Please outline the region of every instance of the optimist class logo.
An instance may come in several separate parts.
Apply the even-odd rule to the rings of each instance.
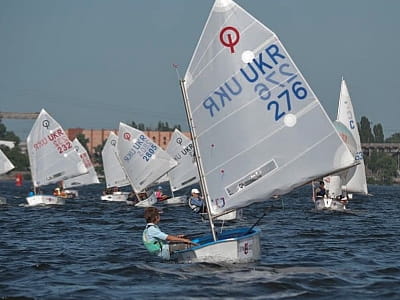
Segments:
[[[224,27],[220,32],[220,41],[225,47],[229,47],[231,52],[231,53],[235,53],[234,46],[236,46],[238,43],[240,39],[240,35],[238,30],[234,27],[230,26],[226,27]]]
[[[124,135],[124,139],[125,139],[129,141],[130,141],[131,137],[131,134],[127,132],[125,133],[124,133],[123,137]]]

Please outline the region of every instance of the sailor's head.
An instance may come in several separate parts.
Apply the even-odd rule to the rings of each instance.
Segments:
[[[324,181],[320,181],[319,184],[322,186],[324,186]]]
[[[145,210],[144,214],[144,218],[145,218],[147,223],[153,223],[157,222],[161,211],[159,210],[155,207],[147,207]]]
[[[157,190],[162,190],[163,189],[162,186],[158,186]]]
[[[191,194],[194,195],[194,194],[199,195],[200,193],[201,192],[197,189],[195,188],[191,190]]]

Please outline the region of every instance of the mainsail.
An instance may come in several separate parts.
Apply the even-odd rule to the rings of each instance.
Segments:
[[[276,194],[280,195],[316,178],[354,165],[354,158],[339,136],[319,101],[278,38],[274,33],[231,0],[216,0],[211,11],[184,78],[183,89],[187,99],[187,110],[199,163],[199,168],[203,176],[202,185],[212,214],[217,215],[232,209],[246,206],[259,201],[263,201]]]
[[[73,146],[75,150],[79,155],[83,163],[88,170],[88,173],[75,177],[65,180],[63,183],[64,188],[68,188],[72,187],[92,184],[99,183],[99,179],[98,178],[96,172],[88,154],[86,150],[79,141],[76,137],[73,141]]]
[[[107,188],[116,187],[121,187],[126,186],[130,184],[128,179],[121,165],[117,151],[118,137],[115,133],[111,131],[102,151],[102,156],[105,178]]]
[[[172,192],[182,189],[199,181],[198,171],[194,157],[194,152],[193,145],[192,141],[181,132],[177,129],[175,129],[170,141],[168,145],[166,150],[169,155],[177,161],[178,165],[168,173],[168,179],[169,179]]]
[[[117,147],[120,160],[123,167],[135,192],[140,193],[173,168],[177,165],[177,162],[166,152],[162,149],[141,131],[136,129],[121,122],[119,128],[119,132],[118,137],[119,141]]]
[[[13,169],[14,169],[15,166],[12,163],[7,157],[1,149],[0,152],[0,175],[8,172]]]
[[[35,187],[58,182],[73,177],[87,173],[88,169],[84,165],[79,155],[74,149],[72,143],[61,126],[43,109],[42,109],[33,126],[30,133],[27,138],[27,146],[32,176],[32,180]]]
[[[356,150],[355,159],[360,163],[354,167],[355,171],[346,178],[346,182],[342,183],[346,186],[346,191],[356,193],[368,194],[367,182],[366,181],[365,167],[359,132],[353,107],[349,92],[346,83],[342,77],[337,118],[337,120],[344,124],[350,131],[356,143]]]

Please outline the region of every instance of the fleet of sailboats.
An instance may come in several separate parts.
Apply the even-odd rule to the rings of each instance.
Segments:
[[[235,262],[244,263],[259,260],[261,255],[260,228],[251,224],[238,228],[217,228],[216,221],[235,219],[241,215],[243,208],[289,192],[298,187],[319,178],[323,178],[328,192],[326,197],[313,197],[316,209],[344,210],[351,193],[368,194],[361,144],[354,110],[346,82],[342,78],[337,118],[333,123],[276,34],[232,0],[215,0],[184,76],[179,82],[191,139],[176,128],[165,151],[143,132],[124,123],[120,122],[118,133],[110,132],[102,151],[102,155],[107,192],[101,196],[101,200],[129,202],[128,196],[133,197],[135,206],[142,207],[154,206],[158,201],[150,188],[162,179],[168,180],[173,197],[162,202],[169,204],[187,203],[187,195],[174,196],[189,186],[199,183],[206,205],[210,231],[193,240],[197,245],[171,252],[171,259],[181,262]],[[100,182],[87,152],[76,138],[72,143],[59,123],[42,108],[27,138],[27,147],[33,186],[32,194],[26,198],[29,206],[66,203],[62,197],[41,194],[40,187],[61,182],[66,189]],[[15,168],[0,149],[0,175]],[[123,192],[118,189],[129,185],[134,192]],[[0,203],[5,203],[5,199],[0,196]]]

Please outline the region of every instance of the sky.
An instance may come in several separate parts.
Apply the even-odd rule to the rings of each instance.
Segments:
[[[156,126],[159,120],[187,129],[187,123],[178,82],[178,75],[172,65],[177,63],[179,75],[184,75],[212,5],[213,0],[34,0],[0,0],[0,112],[39,112],[43,107],[65,128],[117,129],[120,121],[142,123],[148,126]],[[365,115],[373,124],[382,123],[386,137],[400,131],[400,76],[400,17],[400,0],[236,0],[238,4],[276,33],[333,121],[336,117],[341,77],[346,79],[358,122]],[[3,120],[8,129],[25,139],[35,120]]]

